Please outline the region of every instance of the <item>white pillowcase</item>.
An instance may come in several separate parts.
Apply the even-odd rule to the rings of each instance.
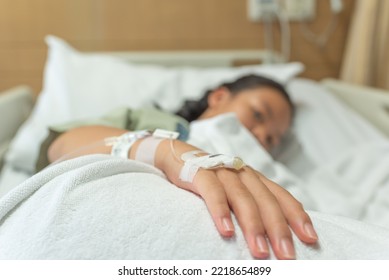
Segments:
[[[54,36],[47,36],[46,41],[49,48],[48,57],[45,68],[43,89],[31,115],[18,132],[11,146],[6,158],[8,163],[19,169],[32,173],[34,172],[35,166],[40,144],[47,135],[47,126],[55,124],[80,119],[97,117],[119,106],[127,106],[133,108],[151,105],[154,101],[167,110],[176,110],[186,98],[198,98],[208,89],[213,88],[224,82],[233,80],[245,74],[254,73],[272,78],[283,84],[303,71],[303,65],[299,63],[251,66],[231,68],[169,68],[153,65],[130,64],[110,55],[92,54],[82,53],[74,49],[64,41]]]
[[[295,78],[287,84],[286,88],[296,108],[296,112],[291,131],[285,142],[276,149],[273,153],[274,158],[285,165],[293,172],[300,177],[306,176],[318,166],[322,166],[337,158],[349,150],[366,143],[384,140],[385,138],[379,131],[359,115],[337,99],[330,91],[317,82],[312,80],[300,78]]]
[[[317,82],[306,79],[298,78],[288,83],[287,89],[297,109],[297,113],[294,120],[293,130],[300,143],[316,165],[333,160],[350,148],[370,142],[380,141],[384,139],[382,134],[371,124],[332,95],[330,91]]]

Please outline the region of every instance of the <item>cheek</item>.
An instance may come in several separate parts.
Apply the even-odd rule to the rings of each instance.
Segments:
[[[278,127],[283,131],[285,132],[286,131],[290,128],[292,120],[290,114],[284,114],[283,117],[279,118],[278,123],[276,123],[277,127]]]
[[[240,110],[235,112],[237,116],[240,121],[246,128],[250,130],[255,126],[255,122],[252,116],[252,113],[247,110]]]

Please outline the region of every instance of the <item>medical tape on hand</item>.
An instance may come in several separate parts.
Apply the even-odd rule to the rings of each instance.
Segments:
[[[201,156],[197,157],[196,155],[202,153],[206,153],[203,151],[196,150],[182,154],[181,159],[184,161],[184,165],[181,170],[179,177],[181,181],[192,183],[196,174],[200,168],[204,169],[227,168],[237,170],[239,170],[245,166],[243,160],[238,157],[231,156],[222,154],[214,154]]]

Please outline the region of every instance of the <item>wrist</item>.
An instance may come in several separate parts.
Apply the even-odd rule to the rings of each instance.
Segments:
[[[159,146],[156,152],[156,167],[163,171],[170,181],[177,185],[181,185],[184,183],[180,181],[179,176],[184,163],[180,158],[182,154],[189,151],[196,150],[197,148],[186,143],[178,140],[164,140]]]
[[[171,141],[174,141],[173,145],[175,149],[183,143],[177,140],[163,139],[158,145],[155,151],[154,158],[154,166],[164,172],[168,172],[171,170],[181,166],[179,159],[176,159],[173,152],[171,148]],[[128,159],[136,159],[138,151],[142,142],[147,139],[139,139],[134,143],[129,152]],[[150,151],[145,151],[148,152]]]
[[[164,172],[168,179],[175,184],[182,184],[179,178],[180,172],[184,164],[183,160],[180,158],[182,154],[189,151],[198,150],[197,148],[181,141],[163,137],[145,136],[142,134],[138,133],[140,138],[133,140],[129,147],[128,153],[125,157],[147,163],[154,166]]]

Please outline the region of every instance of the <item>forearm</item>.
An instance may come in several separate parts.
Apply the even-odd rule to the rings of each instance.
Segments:
[[[111,127],[99,126],[85,126],[70,130],[60,135],[51,145],[48,150],[48,158],[50,162],[54,162],[64,157],[69,155],[69,158],[75,157],[83,155],[88,154],[98,153],[109,154],[111,150],[111,147],[104,145],[103,140],[108,137],[119,136],[128,131],[125,130]],[[101,145],[93,145],[99,141],[101,141]]]
[[[99,126],[85,126],[73,129],[66,132],[61,135],[53,142],[48,151],[48,157],[50,162],[56,161],[66,156],[67,159],[83,155],[99,153],[100,154],[110,154],[112,146],[107,146],[103,143],[105,138],[121,135],[129,131],[111,127]],[[178,183],[178,179],[177,175],[181,167],[182,162],[175,158],[174,154],[171,147],[172,143],[168,139],[162,141],[158,146],[155,156],[155,166],[166,173],[173,183]],[[174,149],[176,154],[179,155],[187,151],[198,149],[197,148],[177,140],[173,140]],[[142,139],[136,141],[129,151],[128,159],[134,159],[139,145]]]
[[[60,136],[53,142],[48,151],[48,157],[50,162],[56,161],[64,157],[67,159],[89,154],[110,154],[112,147],[104,145],[104,139],[110,137],[119,136],[127,132],[126,130],[111,127],[99,126],[85,126],[69,130]],[[179,182],[178,175],[183,163],[178,159],[175,158],[174,154],[180,155],[185,152],[198,149],[197,148],[183,142],[174,139],[172,143],[167,138],[159,144],[155,154],[155,166],[166,174],[170,181],[177,185],[179,184],[188,189],[183,182]],[[143,139],[139,139],[134,143],[129,152],[128,159],[134,159],[139,145]],[[172,144],[175,151],[173,154],[172,150]]]

